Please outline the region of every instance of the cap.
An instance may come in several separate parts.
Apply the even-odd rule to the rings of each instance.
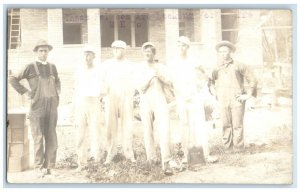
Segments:
[[[111,45],[111,47],[114,47],[121,48],[125,49],[127,45],[126,44],[125,42],[120,40],[118,40],[114,41]]]
[[[85,45],[83,49],[83,52],[93,52],[95,55],[96,52],[94,47],[90,45]]]
[[[186,45],[190,46],[190,42],[189,38],[184,36],[180,36],[178,40],[178,42],[182,43]]]
[[[143,50],[149,46],[154,47],[155,49],[155,45],[153,43],[149,42],[145,42],[142,46],[142,50]]]

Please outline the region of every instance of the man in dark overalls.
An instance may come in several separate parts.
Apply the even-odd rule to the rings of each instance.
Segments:
[[[231,54],[236,50],[235,45],[228,41],[220,41],[216,46],[216,51],[218,52],[219,60],[219,64],[214,70],[212,76],[212,84],[215,85],[216,93],[220,108],[220,112],[223,126],[223,142],[225,149],[229,152],[240,152],[244,147],[244,127],[243,123],[245,108],[245,102],[252,97],[256,95],[256,91],[257,81],[250,69],[247,66],[232,59]],[[246,90],[245,82],[247,80],[248,85]]]
[[[59,102],[59,95],[61,87],[60,81],[57,70],[55,65],[47,62],[48,53],[54,48],[44,40],[39,40],[33,50],[37,57],[35,61],[26,65],[17,75],[12,75],[9,77],[9,81],[13,88],[21,95],[25,94],[30,98],[31,102],[29,116],[32,135],[34,142],[34,166],[38,176],[42,177],[47,174],[51,174],[51,171],[55,166],[57,150],[57,137],[56,133],[57,117],[57,109]],[[23,79],[27,79],[30,89],[30,91],[19,82]]]

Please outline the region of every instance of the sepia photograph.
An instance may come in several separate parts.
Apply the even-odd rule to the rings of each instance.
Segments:
[[[6,9],[6,80],[6,152],[6,180],[8,184],[137,184],[141,183],[162,184],[276,184],[293,185],[294,164],[293,137],[293,61],[293,10],[289,9],[185,8],[112,8],[94,7],[30,8],[14,7]]]

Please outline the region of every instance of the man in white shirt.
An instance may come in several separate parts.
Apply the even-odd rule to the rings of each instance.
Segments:
[[[170,75],[168,75],[165,64],[158,63],[154,60],[156,49],[154,45],[149,42],[145,42],[142,47],[142,50],[145,57],[145,61],[140,66],[141,70],[140,74],[141,78],[139,79],[141,96],[140,103],[140,112],[143,126],[144,134],[144,139],[147,158],[148,161],[152,162],[158,161],[156,152],[156,148],[155,141],[159,141],[159,145],[161,154],[161,159],[162,167],[166,175],[167,174],[172,174],[172,167],[177,164],[172,159],[170,148],[170,135],[169,112],[168,106],[166,98],[164,91],[164,86],[170,86],[171,82],[170,79]],[[158,134],[158,138],[155,138],[154,133],[154,128]]]
[[[102,92],[104,91],[103,84],[100,77],[100,71],[99,66],[95,65],[94,62],[96,52],[93,47],[89,46],[85,46],[84,51],[84,64],[80,66],[75,74],[75,99],[76,125],[78,136],[77,142],[78,158],[78,163],[79,165],[78,170],[82,169],[87,163],[87,160],[92,157],[94,158],[96,162],[99,162],[101,157],[100,150],[104,151],[106,146],[105,140],[106,136],[104,124],[104,114],[101,110],[101,105],[100,101]]]
[[[204,106],[204,98],[198,96],[201,91],[201,87],[199,90],[199,87],[203,86],[203,82],[199,81],[199,77],[198,77],[195,69],[197,65],[195,61],[191,60],[188,54],[188,50],[190,45],[190,41],[187,37],[181,36],[178,41],[179,50],[180,56],[173,62],[171,67],[175,98],[176,98],[177,112],[179,116],[180,123],[180,127],[179,131],[181,136],[182,151],[184,152],[184,156],[182,162],[183,164],[188,165],[188,160],[189,150],[191,147],[200,145],[203,147],[204,157],[207,162],[213,162],[217,161],[216,157],[209,156],[209,152],[207,134],[205,131],[206,127],[205,119]]]
[[[107,130],[108,147],[108,151],[105,163],[106,164],[110,163],[116,153],[116,149],[118,145],[118,138],[121,137],[121,144],[125,158],[131,160],[129,161],[135,162],[134,154],[132,145],[133,143],[133,98],[135,90],[134,85],[135,81],[133,77],[134,77],[134,67],[132,63],[126,59],[125,54],[126,46],[127,46],[125,42],[118,40],[113,42],[111,46],[113,54],[113,58],[108,60],[103,64],[105,69],[102,75],[105,83],[106,89],[107,101],[106,105]]]

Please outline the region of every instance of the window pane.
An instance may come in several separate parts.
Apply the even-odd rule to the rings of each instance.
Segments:
[[[191,9],[179,9],[178,13],[179,17],[179,36],[184,36],[188,37],[191,41],[194,41],[194,19],[193,10]]]
[[[126,42],[127,45],[131,45],[131,20],[130,15],[119,15],[117,16],[118,26],[118,39]]]
[[[110,47],[112,42],[114,41],[114,19],[113,15],[101,15],[100,19],[101,27],[101,46],[104,47]]]
[[[81,44],[81,24],[79,23],[65,23],[63,27],[63,38],[64,44]]]
[[[146,15],[136,15],[135,18],[135,37],[136,47],[141,47],[143,43],[147,42],[148,40],[148,16]]]
[[[222,34],[222,40],[226,40],[232,42],[232,43],[236,43],[237,39],[238,33],[237,31],[223,31]]]
[[[64,44],[82,44],[83,42],[87,42],[87,13],[86,9],[63,9],[63,40]]]

